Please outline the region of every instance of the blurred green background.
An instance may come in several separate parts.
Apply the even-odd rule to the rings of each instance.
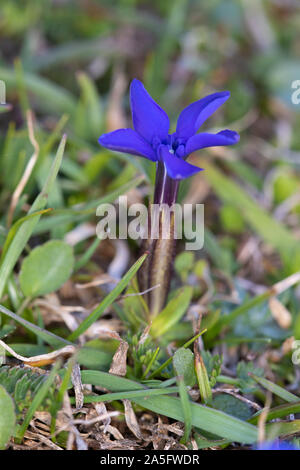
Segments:
[[[227,384],[234,384],[246,394],[254,391],[262,406],[266,397],[248,376],[249,371],[268,375],[291,390],[299,389],[299,372],[291,360],[291,339],[300,339],[300,298],[297,278],[288,281],[278,295],[279,303],[266,301],[274,293],[266,290],[269,286],[300,270],[300,104],[292,104],[293,82],[300,79],[300,4],[298,0],[151,0],[101,0],[0,0],[0,79],[6,84],[6,105],[0,107],[0,244],[2,252],[0,263],[1,303],[29,321],[66,338],[70,330],[75,329],[106,293],[98,285],[105,273],[121,278],[139,255],[140,247],[133,239],[120,244],[95,239],[96,209],[100,202],[114,202],[118,195],[127,194],[131,203],[148,200],[153,190],[154,165],[140,158],[109,152],[98,145],[97,140],[102,133],[131,125],[128,92],[130,81],[135,77],[141,79],[154,98],[168,113],[173,127],[180,110],[191,102],[215,91],[230,90],[231,98],[203,127],[213,131],[229,128],[239,132],[242,140],[234,147],[205,149],[189,159],[206,170],[181,184],[180,201],[205,204],[205,246],[199,253],[184,252],[184,242],[178,243],[171,297],[179,285],[182,303],[175,300],[157,327],[161,363],[170,355],[165,346],[181,345],[193,336],[200,313],[205,315],[201,326],[209,328],[204,340],[206,367],[213,387],[221,370],[219,353],[224,355],[225,372],[231,376],[221,379]],[[104,326],[123,333],[126,328],[129,347],[128,377],[141,380],[156,367],[156,344],[137,346],[146,323],[145,305],[135,297],[129,297],[120,305],[116,303],[103,320]],[[67,143],[60,171],[50,193],[48,206],[53,209],[39,220],[32,237],[15,247],[24,219],[49,174],[61,136],[65,131]],[[56,242],[49,249],[48,240],[63,240],[74,248],[75,264],[71,253],[59,284],[56,278],[35,292],[25,270],[33,268],[33,278],[42,283],[39,268],[41,261],[58,269],[51,249],[62,249],[62,257],[68,253]],[[85,336],[87,346],[79,362],[86,367],[108,371],[118,340],[95,340],[95,333]],[[1,337],[9,336],[15,350],[26,355],[48,352],[43,340],[54,346],[47,336],[20,331],[6,319],[0,330]],[[33,148],[28,136],[28,109],[34,112],[33,129],[40,149],[36,164],[12,212],[11,199],[32,156]],[[12,262],[7,254],[12,245],[20,258]],[[48,254],[39,258],[33,248],[40,245]],[[174,372],[171,366],[162,378],[173,378]],[[65,313],[62,319],[53,308],[53,304]],[[89,288],[77,289],[77,284],[90,284]],[[250,360],[264,368],[257,372]],[[3,280],[6,263],[10,265]],[[282,389],[278,396],[286,400]],[[172,318],[174,308],[179,318]],[[131,284],[130,293],[137,292]],[[218,352],[213,358],[209,351]]]

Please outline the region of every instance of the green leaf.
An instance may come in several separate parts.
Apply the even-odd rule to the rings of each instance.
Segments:
[[[102,387],[113,392],[118,392],[138,390],[146,390],[146,387],[134,381],[128,379],[104,372],[100,371],[90,370],[81,371],[81,378],[83,384],[88,384]]]
[[[192,429],[192,419],[191,400],[190,402],[188,391],[183,379],[181,376],[178,380],[179,392],[183,415],[184,415],[184,426],[185,424],[184,434],[182,439],[181,442],[185,444],[188,440]]]
[[[110,366],[112,359],[113,355],[107,352],[99,350],[99,349],[91,347],[83,347],[79,349],[77,354],[76,359],[79,364],[91,369],[108,370]]]
[[[200,353],[196,353],[195,367],[196,373],[201,400],[203,402],[207,404],[210,404],[212,400],[212,393],[209,379],[206,367],[204,362]]]
[[[254,426],[249,427],[249,423],[244,422],[234,417],[228,415],[220,411],[211,408],[191,402],[192,425],[206,431],[234,442],[248,443],[250,444],[257,441],[257,430]],[[180,399],[173,397],[150,397],[146,399],[133,399],[133,401],[143,407],[161,415],[170,417],[170,418],[184,422],[184,415]]]
[[[195,440],[197,444],[198,448],[198,450],[205,449],[213,447],[218,447],[223,446],[229,443],[230,443],[230,441],[224,440],[209,440],[200,435],[196,433],[195,434]]]
[[[194,356],[193,352],[189,349],[179,348],[175,353],[173,357],[173,364],[175,371],[177,375],[182,376],[185,384],[192,387],[196,382],[196,378],[194,366]]]
[[[178,290],[176,295],[172,298],[162,312],[155,317],[153,321],[150,333],[154,338],[161,336],[165,333],[174,325],[179,322],[182,317],[185,313],[190,304],[193,292],[193,287],[187,286]]]
[[[179,391],[179,387],[167,387],[169,388],[164,388],[150,389],[140,390],[126,391],[120,392],[106,393],[102,395],[86,395],[84,398],[84,403],[95,403],[112,401],[119,400],[136,398],[150,396],[158,396],[171,394],[175,393]],[[75,403],[75,399],[70,398],[71,403]]]
[[[190,251],[185,251],[187,252],[183,252],[176,256],[174,264],[174,266],[176,273],[180,276],[183,281],[186,281],[187,277],[189,273],[192,269],[194,265],[195,261],[195,256],[194,252]]]
[[[20,283],[23,293],[28,297],[35,297],[47,294],[60,288],[69,278],[73,270],[74,260],[73,250],[71,246],[64,242],[59,240],[52,240],[35,248],[23,261],[20,274]]]
[[[226,393],[221,393],[214,396],[212,404],[214,408],[224,412],[232,416],[234,416],[242,420],[248,420],[251,416],[251,409],[246,403],[231,395]]]
[[[16,420],[14,405],[12,399],[3,386],[0,385],[0,449],[4,449],[9,440],[13,434],[15,426]]]

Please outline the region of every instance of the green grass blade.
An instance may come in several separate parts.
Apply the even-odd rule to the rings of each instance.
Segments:
[[[147,389],[129,391],[109,393],[97,396],[93,395],[94,396],[84,396],[84,403],[94,403],[111,401],[118,400],[138,398],[142,397],[155,396],[167,395],[175,393],[178,393],[179,389],[178,387],[168,387],[170,388]],[[75,399],[71,398],[71,403],[75,403]]]
[[[10,229],[5,240],[5,242],[1,255],[1,262],[2,262],[13,239],[17,231],[21,226],[24,222],[37,216],[40,216],[51,211],[53,209],[49,208],[47,209],[41,210],[27,215],[17,220],[14,224]]]
[[[59,348],[67,345],[72,343],[42,328],[28,321],[7,309],[5,306],[0,305],[0,312],[14,320],[25,328],[33,332],[38,337],[49,344],[55,348]]]
[[[191,402],[190,404],[191,408],[192,424],[195,427],[217,435],[231,441],[251,444],[257,441],[257,430],[254,426],[226,414],[220,411]],[[182,409],[182,405],[180,399],[173,397],[162,397],[150,397],[146,399],[133,399],[134,402],[141,406],[154,412],[182,422],[184,422],[185,417]]]
[[[90,327],[104,312],[117,298],[125,288],[136,273],[148,255],[146,253],[137,260],[137,261],[129,270],[123,277],[117,285],[93,311],[78,327],[69,337],[69,341],[74,341]]]
[[[134,381],[105,372],[93,370],[85,370],[81,372],[81,378],[83,384],[89,384],[102,387],[109,390],[113,392],[117,392],[139,390],[145,390],[146,387]]]
[[[278,437],[291,436],[294,434],[298,434],[300,431],[300,420],[298,419],[297,419],[290,422],[288,422],[270,423],[266,425],[267,440],[269,441],[273,441],[274,439]]]
[[[300,398],[288,391],[281,387],[266,379],[262,377],[259,377],[253,374],[251,374],[251,376],[255,381],[274,394],[278,396],[284,400],[290,403],[295,403],[299,402]]]
[[[280,405],[269,410],[267,416],[267,421],[271,420],[285,417],[291,414],[293,414],[300,413],[300,401],[296,402],[298,403]],[[260,412],[255,413],[248,422],[252,423],[253,424],[257,424],[261,413],[263,410],[258,411]]]
[[[31,218],[23,222],[23,223],[17,231],[7,250],[6,255],[1,264],[0,269],[0,299],[3,295],[4,291],[8,279],[14,267],[40,218],[40,215],[33,218]],[[49,193],[57,176],[63,156],[66,140],[66,135],[64,135],[61,141],[49,175],[42,191],[35,200],[28,214],[30,215],[39,211],[43,210],[47,203]]]
[[[183,438],[182,439],[182,443],[186,443],[188,441],[192,428],[192,412],[190,404],[191,404],[188,393],[187,388],[182,377],[178,379],[179,391],[180,399],[182,407],[182,411],[184,416],[184,425],[185,425]]]

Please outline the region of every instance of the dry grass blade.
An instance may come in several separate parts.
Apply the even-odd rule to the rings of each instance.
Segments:
[[[125,376],[127,371],[127,352],[129,347],[128,343],[122,340],[121,341],[118,348],[113,357],[111,367],[110,365],[109,373],[121,376]]]
[[[284,329],[288,329],[291,325],[292,321],[292,317],[291,314],[283,304],[275,297],[271,297],[269,300],[269,307],[273,317],[280,327]]]
[[[60,349],[46,354],[29,357],[25,357],[18,354],[9,346],[0,339],[0,345],[14,357],[21,361],[26,365],[34,367],[39,367],[50,364],[54,363],[57,358],[62,357],[66,358],[74,355],[76,351],[76,347],[72,345],[68,345]]]
[[[27,122],[28,129],[29,139],[34,148],[34,151],[26,167],[21,179],[16,188],[13,194],[10,206],[8,212],[7,223],[9,227],[12,222],[14,212],[20,197],[29,179],[38,158],[39,152],[39,145],[35,137],[34,133],[33,118],[33,114],[31,110],[28,110],[26,114]]]
[[[138,439],[143,439],[143,438],[137,419],[133,409],[130,401],[126,399],[123,401],[125,412],[125,418],[127,426]]]
[[[81,380],[80,368],[78,364],[77,363],[73,365],[71,377],[74,389],[75,395],[76,409],[78,410],[82,408],[84,399],[83,392],[83,388]]]
[[[258,442],[261,443],[265,441],[265,426],[271,404],[272,398],[272,394],[268,391],[266,398],[265,406],[262,411],[259,417],[258,422]]]

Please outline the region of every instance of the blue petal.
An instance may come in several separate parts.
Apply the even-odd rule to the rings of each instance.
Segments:
[[[256,447],[254,450],[300,450],[299,448],[294,446],[288,442],[278,441],[280,440],[276,440],[272,442],[265,442]]]
[[[168,175],[173,179],[180,180],[191,176],[204,169],[195,166],[179,158],[174,154],[170,153],[167,146],[160,146],[160,155],[164,163],[167,170]]]
[[[169,120],[168,116],[165,112],[152,98],[148,93],[141,82],[136,79],[134,79],[131,84],[130,91],[130,95],[132,115],[133,123],[135,130],[151,144],[152,144],[154,136],[160,140],[164,140],[168,137],[169,127]]]
[[[186,144],[185,151],[187,155],[197,150],[204,148],[218,146],[226,146],[235,144],[239,141],[240,137],[238,133],[234,131],[228,130],[224,130],[216,134],[206,133],[200,133],[193,136],[189,138]]]
[[[148,142],[145,141],[138,133],[131,129],[120,129],[109,133],[101,135],[98,140],[101,145],[106,148],[111,150],[116,151],[127,153],[144,157],[153,161],[157,161],[157,157],[155,152]]]
[[[220,92],[209,95],[203,98],[198,101],[191,104],[184,109],[181,113],[178,119],[176,133],[179,138],[187,139],[193,135],[198,131],[200,127],[230,96],[230,92],[224,91],[225,92]]]

